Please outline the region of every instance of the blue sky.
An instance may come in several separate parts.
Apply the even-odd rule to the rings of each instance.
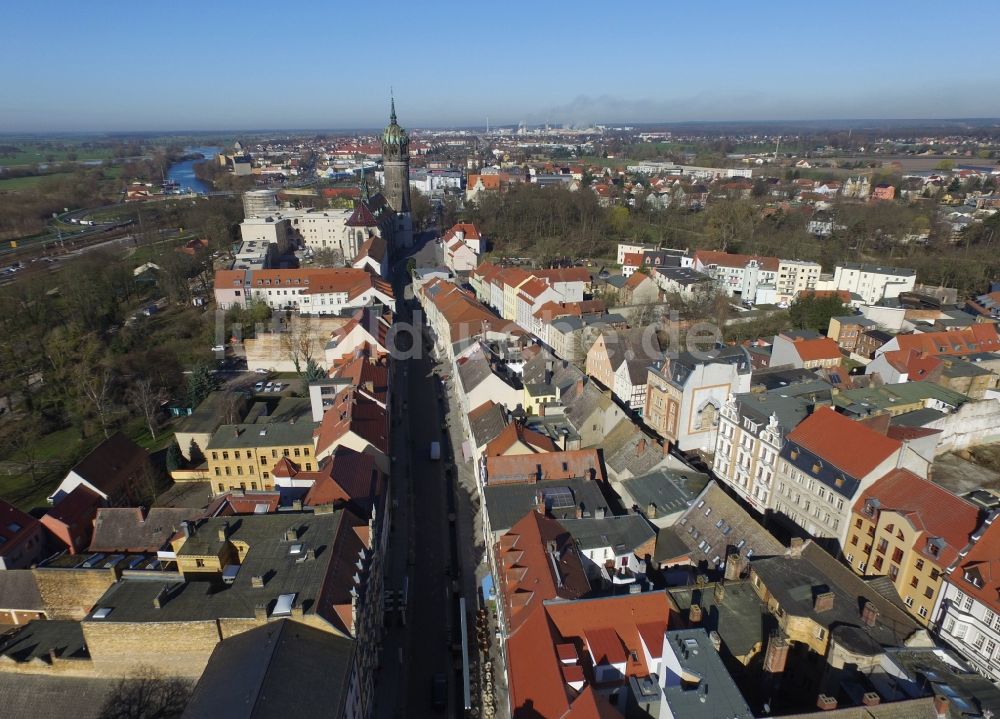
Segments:
[[[958,6],[920,0],[887,0],[819,5],[779,0],[704,3],[553,1],[481,3],[438,1],[299,0],[293,3],[215,0],[159,2],[33,0],[5,14],[1,54],[0,131],[305,128],[330,129],[384,125],[390,85],[394,87],[401,123],[409,127],[526,122],[570,123],[798,119],[1000,117],[1000,69],[995,58],[1000,2],[980,0]]]

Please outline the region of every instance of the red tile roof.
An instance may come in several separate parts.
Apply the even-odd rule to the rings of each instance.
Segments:
[[[1000,522],[995,521],[985,529],[981,537],[974,544],[958,567],[948,576],[948,580],[957,586],[963,592],[974,597],[989,607],[996,613],[1000,614]],[[965,578],[977,578],[977,585]]]
[[[372,457],[347,447],[338,447],[330,457],[324,459],[313,485],[305,496],[304,505],[311,506],[329,504],[340,505],[348,502],[360,516],[367,517],[371,515],[371,510],[377,503],[377,498],[385,492],[385,477],[378,469]]]
[[[592,478],[604,481],[604,475],[597,449],[581,449],[562,452],[539,453],[522,455],[490,456],[486,459],[487,482],[491,484],[508,483],[528,483],[538,481],[577,478]]]
[[[866,476],[901,447],[901,443],[885,436],[826,407],[820,407],[788,434],[788,441],[794,442],[851,476],[859,479]]]
[[[605,718],[614,716],[594,693],[594,666],[603,659],[625,663],[625,676],[647,677],[655,668],[662,654],[662,638],[667,628],[670,606],[665,592],[648,592],[640,594],[550,603],[531,609],[518,630],[512,633],[508,641],[509,687],[514,718],[567,717]],[[563,664],[555,647],[573,645],[579,660],[577,664]],[[567,685],[567,680],[587,682],[579,694]],[[647,648],[653,661],[653,666],[647,665],[645,658]],[[656,634],[660,636],[658,649],[651,636]],[[648,635],[654,645],[643,644]],[[630,658],[634,651],[636,660]]]
[[[858,499],[854,506],[854,513],[863,514],[867,499],[878,499],[881,511],[891,510],[904,514],[919,533],[916,539],[916,550],[940,566],[949,566],[957,557],[959,552],[968,544],[970,536],[979,525],[979,509],[970,502],[955,495],[940,486],[905,469],[894,469],[871,485]],[[936,557],[928,551],[927,541],[932,538],[942,538],[946,544]]]
[[[793,341],[793,346],[803,361],[814,361],[828,359],[840,359],[842,356],[837,342],[832,339],[825,337],[811,339],[797,339]]]
[[[900,350],[912,350],[930,355],[959,355],[986,352],[1000,351],[1000,337],[994,324],[975,324],[967,329],[904,335],[897,335],[896,339]]]
[[[338,393],[329,408],[325,411],[321,424],[315,431],[317,455],[339,443],[349,433],[353,433],[373,446],[384,454],[388,454],[388,414],[386,409],[360,391],[350,387]]]
[[[547,436],[516,423],[511,423],[505,427],[503,431],[486,445],[485,456],[498,456],[503,455],[518,443],[526,444],[535,452],[557,452],[558,448],[552,440]],[[473,418],[471,412],[469,416],[471,422]]]
[[[886,361],[898,371],[907,374],[908,381],[920,381],[928,378],[944,363],[933,355],[929,355],[911,349],[909,350],[892,350],[884,353]]]
[[[643,265],[643,255],[640,253],[625,253],[623,259],[623,266],[633,266],[637,267]]]
[[[457,223],[450,228],[442,237],[442,241],[446,244],[457,238],[457,232],[464,231],[464,239],[469,240],[477,240],[481,237],[477,228],[473,223]]]
[[[499,539],[496,548],[499,565],[499,590],[503,601],[511,632],[515,632],[531,610],[548,600],[559,598],[568,600],[580,598],[591,589],[583,563],[572,537],[558,521],[531,510]]]

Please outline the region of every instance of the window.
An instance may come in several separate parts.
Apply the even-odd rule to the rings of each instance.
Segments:
[[[217,488],[218,486],[218,490],[220,493],[224,491],[225,488],[223,483],[218,483]]]
[[[898,563],[902,561],[903,556],[903,552],[901,548],[896,548],[893,553],[892,557],[892,561]]]
[[[214,451],[212,453],[212,459],[214,460],[218,460],[218,453]]]
[[[883,554],[887,551],[888,545],[887,540],[883,538],[878,542],[877,549],[878,552]]]
[[[204,560],[199,558],[195,560],[196,567],[200,568],[204,568],[205,564]]]
[[[858,564],[858,567],[859,571],[863,572],[866,570],[867,564],[867,563],[863,561]]]
[[[229,459],[229,455],[228,451],[224,451],[222,454],[222,458],[223,460],[227,460]]]
[[[258,487],[257,483],[255,482],[251,482],[251,488],[252,490],[256,490]]]
[[[854,558],[853,554],[848,553],[847,555],[846,553],[846,558],[848,563],[852,563]]]
[[[857,546],[859,542],[858,538],[856,535],[852,535],[850,542],[852,546]]]
[[[924,565],[924,561],[922,559],[918,559],[915,564],[915,568],[919,571],[923,570]]]
[[[964,639],[966,636],[968,630],[968,626],[962,623],[957,623],[953,634],[956,638],[965,640]]]
[[[898,567],[894,565],[890,565],[889,572],[890,579],[894,582],[898,579]]]
[[[295,449],[294,447],[294,455],[295,457],[299,457],[300,455],[300,448],[296,447]]]
[[[883,564],[883,557],[877,556],[874,562],[874,567],[875,571],[881,571]]]
[[[920,606],[918,612],[918,613],[922,618],[926,618],[928,613],[926,607],[922,606]]]
[[[220,476],[221,474],[221,470],[219,467],[215,467],[214,470],[216,476]]]
[[[934,592],[932,587],[929,586],[925,589],[924,596],[929,599],[933,597]]]
[[[910,596],[906,596],[904,600],[904,604],[908,607],[912,607],[913,605],[913,598]]]
[[[973,602],[973,598],[970,596],[966,596],[964,603],[964,611],[971,611]]]
[[[238,459],[237,460],[241,458],[240,450],[235,450],[234,453],[234,459]]]
[[[991,658],[994,654],[996,649],[996,641],[991,640],[987,642],[984,653],[987,657]]]
[[[267,461],[267,459],[266,457],[262,455],[260,458],[260,464],[262,465],[266,465]]]
[[[310,456],[310,448],[308,447],[304,447],[302,451],[304,456]]]
[[[945,624],[945,631],[948,633],[952,633],[954,629],[955,625],[955,619],[949,616]]]
[[[984,645],[985,639],[984,635],[978,632],[974,632],[974,638],[972,643],[975,648],[981,650]]]

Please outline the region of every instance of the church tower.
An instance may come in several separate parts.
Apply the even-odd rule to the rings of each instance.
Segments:
[[[385,194],[386,200],[396,213],[393,243],[398,247],[408,247],[412,245],[412,229],[409,176],[409,138],[405,130],[398,125],[393,98],[391,98],[391,107],[390,122],[383,132],[382,142]]]

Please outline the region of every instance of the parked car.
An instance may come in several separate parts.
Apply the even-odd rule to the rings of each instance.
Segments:
[[[269,392],[273,391],[274,387],[274,382],[268,382],[265,387],[265,392]]]
[[[257,392],[261,392],[264,388],[264,382],[262,381],[258,381],[254,386],[255,391]]]

